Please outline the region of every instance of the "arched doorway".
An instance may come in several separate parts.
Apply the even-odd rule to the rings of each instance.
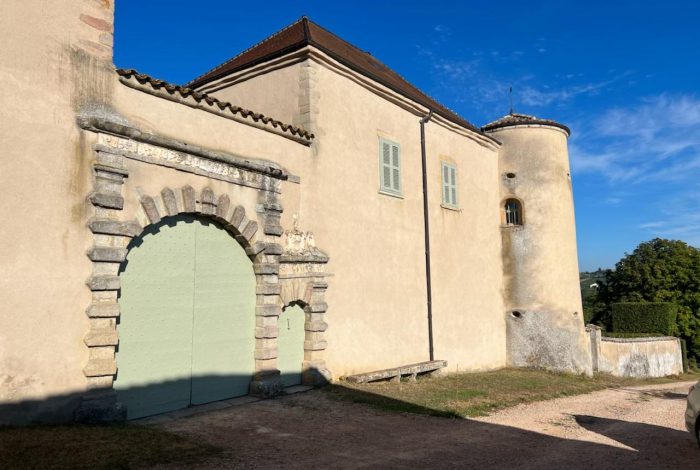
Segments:
[[[286,387],[301,384],[302,378],[302,365],[304,360],[305,322],[305,311],[297,304],[288,306],[284,309],[278,320],[278,353],[277,366],[280,371],[282,383]]]
[[[131,419],[247,394],[254,368],[255,280],[252,264],[236,240],[215,222],[188,215],[167,218],[145,230],[143,234],[132,241],[127,258],[121,268],[120,318],[118,328],[120,339],[116,357],[118,371],[114,385],[120,402],[127,407],[127,417]]]

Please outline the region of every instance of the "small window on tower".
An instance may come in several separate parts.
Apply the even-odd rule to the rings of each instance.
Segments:
[[[504,205],[505,219],[505,225],[510,226],[519,226],[523,224],[522,211],[521,203],[515,199],[507,199]]]

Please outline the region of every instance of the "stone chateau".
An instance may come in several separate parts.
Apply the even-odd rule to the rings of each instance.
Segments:
[[[0,178],[2,183],[0,246],[0,424],[45,421],[129,419],[247,394],[271,396],[296,383],[319,385],[355,374],[428,362],[448,372],[489,370],[508,366],[537,367],[589,374],[592,365],[579,291],[574,212],[567,148],[569,128],[557,122],[514,113],[479,128],[424,94],[380,61],[304,17],[181,87],[132,70],[115,70],[112,59],[114,3],[110,0],[25,0],[6,3],[0,16],[1,138]]]

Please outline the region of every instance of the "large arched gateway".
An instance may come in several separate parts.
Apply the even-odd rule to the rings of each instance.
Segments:
[[[121,316],[118,328],[120,339],[116,358],[118,369],[115,385],[120,402],[126,406],[129,419],[165,412],[185,407],[247,394],[254,370],[255,328],[255,277],[252,263],[234,237],[215,222],[190,215],[178,215],[151,226],[131,243],[129,253],[121,269]]]

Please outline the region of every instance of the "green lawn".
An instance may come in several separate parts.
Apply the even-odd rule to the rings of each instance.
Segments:
[[[484,416],[494,411],[519,404],[587,393],[605,388],[671,382],[681,380],[697,380],[700,376],[689,374],[680,377],[656,379],[629,379],[600,375],[589,378],[578,375],[546,372],[538,370],[503,369],[491,372],[454,374],[437,377],[419,377],[416,382],[404,381],[397,383],[383,381],[366,384],[337,383],[324,389],[329,396],[336,399],[368,404],[381,409],[461,418],[466,417]]]
[[[149,427],[125,424],[127,425],[73,425],[10,427],[0,428],[0,469],[109,469],[147,468],[159,464],[174,462],[181,464],[195,461],[199,459],[220,452],[217,448],[164,431]]]

